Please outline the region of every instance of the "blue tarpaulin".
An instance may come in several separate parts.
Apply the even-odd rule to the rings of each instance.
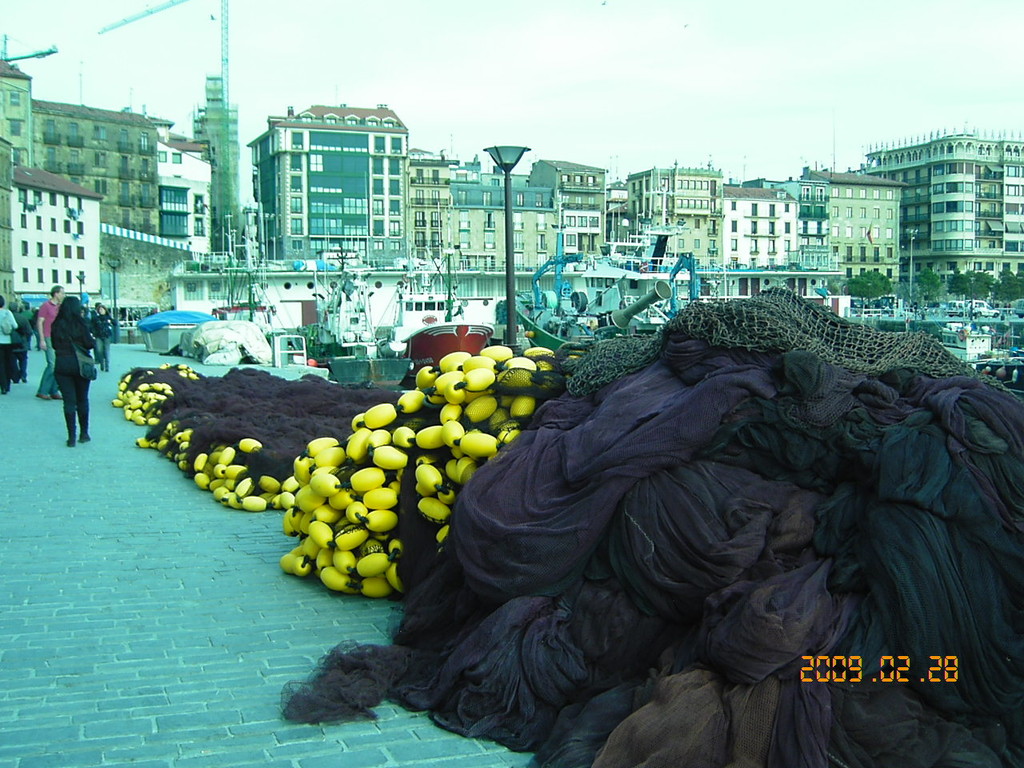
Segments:
[[[171,325],[197,325],[218,318],[205,312],[177,310],[154,313],[142,319],[137,324],[139,331],[150,333]]]

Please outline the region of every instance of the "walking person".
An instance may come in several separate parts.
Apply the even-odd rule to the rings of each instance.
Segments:
[[[0,294],[0,394],[5,395],[10,392],[13,358],[12,334],[17,334],[17,321],[12,312],[6,307],[4,297]]]
[[[89,407],[88,396],[90,381],[81,376],[75,346],[88,350],[94,349],[94,341],[83,317],[81,301],[77,296],[67,296],[61,303],[57,316],[53,322],[50,343],[55,352],[55,377],[63,397],[63,408],[67,434],[67,447],[76,446],[76,420],[78,429],[77,442],[85,443],[90,441],[89,428]]]
[[[37,314],[37,330],[39,347],[45,352],[46,367],[41,377],[36,397],[41,399],[60,400],[61,397],[54,374],[55,356],[50,342],[51,329],[65,295],[63,287],[57,284],[51,288],[50,298],[39,307]]]
[[[12,383],[27,383],[28,361],[28,355],[34,335],[31,322],[32,311],[30,306],[25,302],[21,300],[20,305],[16,310],[13,306],[12,311],[18,324],[18,333],[20,344],[15,343],[13,347],[13,370]]]
[[[94,313],[90,321],[90,330],[95,340],[95,353],[96,363],[101,371],[109,371],[109,351],[113,333],[113,318],[102,303],[97,303]]]

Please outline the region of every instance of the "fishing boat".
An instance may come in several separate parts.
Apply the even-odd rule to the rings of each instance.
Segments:
[[[398,355],[410,359],[412,372],[425,365],[437,365],[440,359],[451,352],[460,351],[476,354],[490,343],[494,330],[495,301],[490,297],[459,297],[449,258],[444,272],[419,271],[400,284],[396,300],[396,318],[389,337],[377,343],[384,355]]]
[[[1019,355],[1020,350],[1014,349],[1010,354],[1004,357],[989,358],[977,361],[972,364],[975,369],[984,376],[992,376],[1000,383],[1019,396],[1024,397],[1024,357]]]
[[[555,349],[568,341],[605,338],[618,335],[656,332],[676,310],[675,277],[684,266],[691,266],[691,286],[699,285],[692,274],[693,258],[680,257],[674,269],[663,279],[658,275],[639,271],[638,265],[659,262],[664,258],[668,235],[654,234],[624,261],[609,259],[582,264],[580,254],[563,254],[560,232],[556,241],[556,255],[534,272],[532,294],[517,296],[517,312],[526,336],[532,344]],[[542,290],[540,281],[553,271],[554,289]],[[667,300],[672,300],[669,306],[660,306]]]

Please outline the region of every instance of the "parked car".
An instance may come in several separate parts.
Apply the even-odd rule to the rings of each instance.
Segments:
[[[966,317],[969,316],[995,318],[1000,316],[1000,311],[990,306],[987,301],[981,300],[974,300],[972,301],[954,301],[949,303],[948,308],[948,316]]]
[[[1012,303],[1011,308],[1014,314],[1016,314],[1018,318],[1024,318],[1024,299],[1018,299]]]

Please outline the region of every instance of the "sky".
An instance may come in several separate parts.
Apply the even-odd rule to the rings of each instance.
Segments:
[[[315,104],[372,107],[386,103],[409,128],[410,146],[469,161],[492,144],[516,144],[532,148],[515,171],[524,173],[536,159],[565,160],[605,168],[613,179],[655,167],[712,165],[730,179],[796,177],[804,166],[842,170],[859,167],[868,151],[884,144],[903,144],[937,132],[969,130],[1015,136],[1024,132],[1018,53],[1024,12],[1021,0],[977,0],[969,4],[944,0],[861,0],[857,2],[723,0],[517,0],[516,4],[476,0],[229,0],[229,81],[231,101],[238,105],[243,164],[250,158],[246,145],[266,129],[266,118]],[[174,132],[191,136],[192,117],[203,102],[206,75],[220,73],[221,0],[189,0],[100,35],[99,28],[162,4],[163,0],[8,0],[0,13],[9,58],[57,46],[55,56],[14,62],[33,79],[34,98],[116,110],[126,108],[175,121]]]

